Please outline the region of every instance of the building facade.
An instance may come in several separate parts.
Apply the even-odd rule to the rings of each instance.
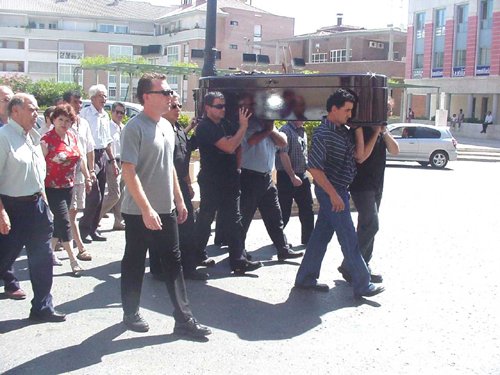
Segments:
[[[500,69],[500,0],[474,0],[468,1],[446,0],[432,0],[424,1],[410,0],[407,38],[406,83],[427,86],[427,88],[412,88],[407,90],[407,107],[412,107],[417,117],[431,118],[438,108],[448,110],[448,116],[463,110],[468,121],[480,121],[488,111],[492,111],[495,122],[499,121]]]
[[[0,74],[15,73],[25,73],[34,80],[51,79],[61,82],[78,82],[86,89],[97,82],[107,85],[109,92],[109,99],[135,101],[135,78],[116,72],[95,71],[78,69],[82,58],[100,55],[115,58],[143,56],[149,63],[162,65],[195,64],[202,68],[206,18],[206,0],[180,0],[177,6],[154,6],[149,3],[117,0],[2,0],[0,12]],[[221,69],[242,68],[246,54],[255,55],[257,60],[265,62],[274,51],[273,47],[265,46],[264,41],[292,37],[294,32],[294,19],[275,15],[253,7],[242,0],[218,0],[217,21],[217,39],[216,46],[219,51],[217,67]],[[169,83],[180,95],[188,110],[194,109],[192,90],[198,86],[198,77],[194,75],[168,75]]]

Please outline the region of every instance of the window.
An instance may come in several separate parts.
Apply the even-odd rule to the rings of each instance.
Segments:
[[[435,11],[435,15],[434,30],[435,36],[441,36],[445,35],[445,9],[438,9]]]
[[[24,43],[23,41],[7,40],[0,40],[0,48],[17,49],[24,49]]]
[[[177,91],[178,91],[179,87],[178,82],[178,76],[168,75],[167,78],[167,82],[169,86],[170,86],[172,90]]]
[[[124,101],[128,99],[132,96],[128,93],[130,84],[130,78],[128,75],[124,74],[120,74],[120,100]]]
[[[490,48],[479,48],[478,59],[478,65],[483,66],[489,66],[490,64]]]
[[[423,13],[417,13],[415,17],[415,22],[416,28],[415,26],[416,33],[416,37],[417,39],[424,38],[425,36],[425,13],[421,12]]]
[[[128,33],[128,26],[123,25],[103,24],[99,24],[98,26],[98,30],[99,32],[108,33],[115,33],[124,34]]]
[[[75,68],[79,67],[79,65],[75,64],[67,64],[62,63],[58,64],[58,82],[66,82],[70,83],[75,82],[75,76],[76,74],[77,81],[81,86],[83,83],[83,74],[82,69],[78,69],[76,73],[75,72]]]
[[[345,49],[339,49],[337,50],[331,50],[330,53],[330,61],[333,62],[343,62],[347,61],[347,50]],[[350,51],[350,57],[352,57],[352,48]]]
[[[415,57],[414,68],[417,69],[422,69],[423,67],[424,55],[422,54],[416,54]]]
[[[172,46],[167,46],[165,51],[167,51],[165,53],[167,57],[167,65],[172,65],[180,61],[180,46],[178,45],[174,45]]]
[[[237,26],[239,25],[238,21],[233,20],[229,20],[231,21],[229,22],[230,26]]]
[[[455,53],[455,57],[454,66],[457,67],[465,67],[466,65],[466,50],[456,50]]]
[[[117,74],[113,72],[114,73],[110,72],[108,74],[108,87],[107,85],[108,91],[108,98],[111,99],[116,100],[117,96]]]
[[[254,25],[254,42],[260,42],[262,39],[262,25]]]
[[[441,138],[441,134],[438,130],[430,128],[422,127],[417,127],[416,130],[415,138],[436,139],[437,139]]]
[[[229,49],[237,50],[238,49],[238,45],[236,44],[230,44],[229,47]]]
[[[313,53],[312,56],[312,63],[320,63],[327,62],[327,53]]]
[[[443,68],[444,58],[444,52],[440,51],[441,52],[436,51],[435,53],[434,51],[433,68]]]
[[[461,6],[457,6],[456,13],[457,32],[462,33],[466,33],[467,31],[468,19],[468,5],[459,5]]]
[[[13,72],[24,72],[24,64],[21,62],[1,61],[0,62],[0,71]]]
[[[492,25],[492,13],[493,7],[492,0],[481,0],[479,8],[480,14],[480,29],[491,29]]]
[[[48,28],[53,30],[56,29],[57,29],[57,23],[49,23],[48,26]]]
[[[115,58],[122,57],[132,57],[133,55],[133,47],[131,46],[117,45],[110,45],[109,48],[109,57]]]

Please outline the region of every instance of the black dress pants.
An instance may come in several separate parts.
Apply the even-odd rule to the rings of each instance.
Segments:
[[[138,312],[145,267],[146,250],[153,248],[159,256],[162,268],[166,275],[166,285],[174,310],[173,316],[176,321],[184,322],[193,316],[188,301],[182,269],[178,238],[177,221],[176,213],[170,214],[160,214],[162,225],[162,230],[149,230],[145,226],[141,215],[134,215],[124,214],[126,244],[121,266],[121,293],[123,309],[126,315],[133,314]]]
[[[219,183],[209,178],[200,178],[199,175],[198,180],[200,191],[200,208],[195,226],[196,240],[196,254],[200,257],[203,255],[211,232],[211,225],[215,217],[216,210],[220,216],[219,220],[223,235],[229,248],[230,265],[232,269],[236,268],[246,261],[244,254],[243,228],[241,220],[240,207],[240,198],[239,181],[234,181],[230,182],[226,181]]]
[[[290,178],[285,171],[277,171],[277,185],[279,200],[285,228],[290,218],[293,201],[294,199],[298,208],[299,219],[301,223],[301,244],[307,244],[314,228],[314,222],[313,201],[310,182],[306,174],[298,175],[302,181],[302,185],[298,187],[294,187]]]
[[[278,198],[277,190],[271,178],[271,173],[263,173],[242,169],[241,176],[241,210],[243,218],[243,225],[245,237],[251,223],[256,210],[258,208],[268,233],[278,253],[287,251],[288,245],[286,238],[283,231],[283,220]]]
[[[106,180],[106,173],[104,153],[105,149],[99,149],[94,151],[95,157],[95,164],[99,171],[97,174],[97,181],[93,183],[91,190],[86,196],[84,213],[79,222],[79,227],[82,239],[90,235],[95,234],[99,223],[102,205],[105,192]]]

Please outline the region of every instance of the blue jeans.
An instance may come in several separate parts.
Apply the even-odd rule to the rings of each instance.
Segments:
[[[329,195],[320,187],[316,186],[315,191],[320,207],[318,217],[295,281],[296,285],[310,286],[316,284],[319,276],[322,262],[328,245],[335,231],[346,263],[347,269],[352,277],[352,284],[355,294],[361,294],[368,291],[371,285],[369,271],[362,257],[359,249],[357,237],[350,213],[349,200],[349,193],[345,190],[337,190],[337,192],[343,200],[346,208],[340,212],[336,212],[332,211],[332,206]]]
[[[47,314],[54,311],[50,291],[52,286],[53,276],[52,253],[50,245],[53,229],[53,225],[49,218],[49,207],[41,197],[31,201],[20,201],[2,195],[2,201],[11,223],[11,229],[8,235],[0,235],[1,246],[0,251],[0,274],[2,275],[9,270],[24,246],[26,247],[30,277],[34,295],[31,311],[36,314]]]

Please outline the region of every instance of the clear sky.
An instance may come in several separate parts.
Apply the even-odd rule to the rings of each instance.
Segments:
[[[396,27],[406,27],[407,19],[408,0],[308,0],[304,1],[292,0],[252,0],[252,5],[259,8],[278,15],[286,16],[295,18],[295,34],[297,35],[316,31],[319,28],[336,24],[336,13],[343,13],[343,23],[347,25],[360,26],[367,28],[378,28],[387,27],[388,24],[392,24]],[[176,5],[181,3],[181,0],[141,0],[157,5]]]

